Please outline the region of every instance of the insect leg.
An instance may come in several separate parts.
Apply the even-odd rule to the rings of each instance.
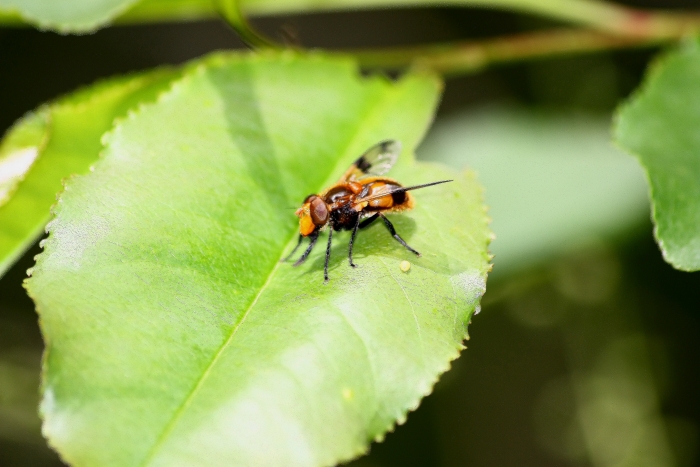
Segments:
[[[302,242],[303,238],[303,237],[300,233],[298,240],[298,242],[294,248],[289,255],[284,258],[279,261],[281,262],[285,262],[289,260],[294,254],[297,250]]]
[[[422,256],[419,252],[410,247],[396,232],[394,227],[390,221],[382,214],[378,213],[381,217],[392,236],[400,243],[410,251],[418,256]]]
[[[295,262],[293,266],[298,266],[300,265],[306,260],[318,239],[319,235],[319,231],[317,231],[310,235],[310,243],[308,247],[301,257]]]
[[[324,283],[327,283],[329,281],[328,272],[328,267],[331,251],[332,234],[333,230],[331,227],[329,230],[328,242],[327,245],[325,261],[324,270]]]
[[[359,224],[359,228],[362,229],[367,227],[373,223],[378,217],[378,214],[375,214],[370,217],[364,220]]]
[[[353,268],[357,266],[353,263],[352,257],[353,247],[354,242],[358,229],[360,225],[360,215],[358,215],[356,222],[352,231],[351,238],[349,242],[349,249],[348,258],[350,264]]]

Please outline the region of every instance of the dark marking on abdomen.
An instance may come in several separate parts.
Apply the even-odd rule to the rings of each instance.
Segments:
[[[392,200],[395,206],[396,205],[400,205],[404,203],[406,201],[407,195],[405,191],[400,191],[402,192],[398,192],[392,193]]]

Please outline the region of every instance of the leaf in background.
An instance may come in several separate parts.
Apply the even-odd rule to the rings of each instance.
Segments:
[[[217,17],[218,15],[215,5],[215,0],[141,0],[117,19],[121,23],[156,21],[186,20],[209,19]]]
[[[646,171],[650,186],[653,206],[652,215],[655,225],[655,236],[666,261],[678,269],[689,271],[700,270],[700,42],[690,40],[684,47],[670,54],[653,66],[640,90],[619,110],[614,131],[616,140],[624,149],[637,156]]]
[[[50,215],[50,208],[56,201],[56,195],[62,188],[62,180],[70,175],[86,173],[91,164],[95,162],[102,147],[101,138],[113,125],[115,119],[126,116],[127,112],[141,103],[154,100],[157,94],[164,90],[176,75],[173,71],[161,70],[145,74],[108,80],[75,93],[41,109],[23,120],[5,137],[2,148],[23,147],[32,151],[39,148],[39,155],[9,198],[0,208],[0,277],[4,274],[7,270],[42,233]],[[2,153],[0,153],[0,170],[2,170]],[[35,145],[26,148],[33,140]],[[21,144],[18,132],[22,132]]]
[[[217,55],[189,73],[155,104],[146,106],[121,124],[109,135],[104,155],[90,175],[72,180],[62,194],[45,248],[26,286],[38,307],[46,343],[43,404],[44,432],[67,461],[76,465],[133,466],[325,466],[357,456],[414,408],[461,349],[467,324],[485,288],[488,234],[479,186],[471,174],[460,175],[439,166],[412,162],[411,153],[430,122],[441,86],[435,77],[410,74],[394,84],[381,77],[361,78],[354,63],[317,56],[272,55]],[[378,223],[357,235],[356,270],[347,263],[348,232],[336,233],[328,285],[323,284],[324,235],[307,263],[298,269],[279,261],[296,243],[298,223],[293,211],[307,195],[328,186],[367,147],[387,137],[403,140],[405,150],[392,175],[408,184],[455,177],[455,182],[416,192],[416,210],[390,216],[409,243],[424,254],[420,259],[411,255]],[[414,264],[408,274],[398,264],[406,258]]]
[[[0,141],[0,207],[8,200],[36,159],[45,143],[48,135],[48,118],[46,110],[35,113],[28,114],[17,122]]]
[[[218,13],[211,0],[0,0],[0,23],[14,24],[22,20],[45,29],[53,29],[62,32],[89,32],[116,20],[123,22],[189,20],[216,17]],[[591,0],[452,0],[451,6],[490,8],[540,15],[562,21],[584,24],[605,30],[619,31],[620,25],[625,25],[636,18],[634,14],[617,5]],[[320,1],[298,0],[235,0],[241,3],[242,11],[247,15],[266,15],[328,11],[412,7],[438,7],[446,5],[443,0],[330,0]]]
[[[468,166],[476,170],[483,185],[496,240],[492,244],[496,277],[542,262],[593,238],[612,234],[642,219],[648,206],[644,177],[635,161],[615,149],[609,141],[609,120],[568,114],[546,113],[504,108],[490,108],[449,118],[437,123],[420,148],[419,159],[443,162],[457,168]]]
[[[22,19],[43,29],[50,29],[62,32],[88,32],[96,29],[138,2],[138,0],[0,0],[0,10],[5,15],[15,14]]]

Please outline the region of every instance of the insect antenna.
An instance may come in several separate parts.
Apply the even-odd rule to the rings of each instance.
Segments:
[[[428,187],[454,181],[452,180],[443,180],[419,185],[415,185],[407,187],[399,187],[392,189],[384,191],[362,198],[355,200],[354,204],[358,204],[364,202],[384,197],[391,194],[405,192],[422,188]]]

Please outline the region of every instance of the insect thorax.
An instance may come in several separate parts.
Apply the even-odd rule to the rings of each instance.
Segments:
[[[351,204],[347,204],[331,211],[331,220],[332,228],[337,231],[340,230],[349,230],[353,229],[360,214],[353,208]]]

